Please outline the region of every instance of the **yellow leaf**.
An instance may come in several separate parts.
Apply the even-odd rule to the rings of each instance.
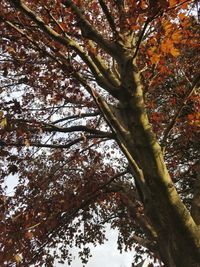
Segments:
[[[7,122],[7,118],[3,118],[0,123],[0,127],[3,128],[5,128],[6,127],[8,123]]]
[[[173,24],[171,22],[167,21],[163,23],[163,27],[165,31],[167,34],[170,33],[173,27]]]
[[[195,114],[195,118],[193,124],[194,125],[198,127],[200,127],[200,112],[198,112]]]
[[[30,143],[28,139],[26,139],[25,138],[24,143],[27,148],[30,147]]]
[[[171,38],[173,38],[171,39],[175,42],[173,43],[178,43],[182,38],[181,32],[179,31],[177,31],[173,33]]]
[[[148,48],[147,52],[149,56],[153,56],[151,55],[155,54],[155,52],[157,48],[156,46],[152,46]]]
[[[196,120],[193,122],[193,126],[194,125],[198,127],[200,127],[200,120]]]
[[[7,52],[11,53],[12,54],[16,53],[15,52],[14,48],[10,46],[7,46]]]
[[[179,56],[180,54],[179,50],[177,49],[173,46],[170,48],[170,52],[172,56],[173,55],[175,57]]]
[[[19,265],[20,261],[21,263],[22,257],[18,254],[16,254],[14,257],[17,265]]]
[[[4,113],[2,112],[4,111],[0,111],[0,120],[2,118]]]

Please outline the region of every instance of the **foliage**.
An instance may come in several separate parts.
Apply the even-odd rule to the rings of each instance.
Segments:
[[[84,265],[90,257],[89,244],[102,244],[105,240],[105,226],[108,222],[112,228],[119,231],[118,246],[120,250],[135,249],[134,263],[139,261],[145,253],[157,261],[157,265],[162,266],[163,256],[159,248],[156,225],[149,214],[144,187],[137,181],[137,170],[142,171],[154,201],[164,203],[156,187],[148,179],[140,154],[146,155],[144,165],[151,165],[149,154],[145,149],[144,140],[137,130],[139,118],[143,116],[137,98],[141,88],[146,110],[152,129],[162,149],[166,165],[174,185],[182,201],[191,213],[196,224],[200,224],[197,201],[198,197],[199,145],[200,110],[198,90],[199,82],[199,41],[198,1],[173,0],[169,1],[101,0],[46,0],[31,1],[5,0],[1,2],[0,25],[1,29],[0,50],[1,69],[0,110],[0,128],[1,200],[0,247],[3,252],[0,256],[1,266],[43,266],[53,266],[54,259],[70,263],[72,259],[70,248],[77,246]],[[8,192],[6,179],[18,181],[13,191]],[[125,101],[133,96],[132,111]],[[118,109],[123,116],[118,116]],[[131,153],[133,161],[128,157]],[[131,130],[133,123],[135,128]],[[136,156],[134,150],[138,151]]]

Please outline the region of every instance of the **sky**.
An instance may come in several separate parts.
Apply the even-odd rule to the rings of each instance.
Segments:
[[[117,232],[116,230],[108,229],[107,231],[107,235],[108,241],[103,244],[96,247],[91,247],[91,252],[93,256],[91,257],[89,261],[86,265],[85,267],[131,267],[133,259],[133,251],[125,252],[124,251],[121,255],[118,249],[117,251]],[[75,258],[70,266],[73,267],[82,267],[82,263],[79,259]],[[64,267],[69,265],[63,264],[65,265],[57,263],[54,267]],[[143,267],[147,267],[148,263],[146,262],[147,263],[143,265]]]
[[[131,264],[133,256],[133,252],[126,253],[120,254],[118,250],[117,249],[117,232],[113,230],[109,230],[108,232],[107,230],[107,236],[109,240],[109,241],[105,242],[105,244],[97,246],[92,248],[92,252],[93,258],[92,256],[90,260],[86,266],[87,267],[131,267]],[[82,266],[81,261],[77,259],[72,263],[71,267],[77,267]],[[63,267],[63,265],[56,265],[56,267],[60,267],[62,266]]]

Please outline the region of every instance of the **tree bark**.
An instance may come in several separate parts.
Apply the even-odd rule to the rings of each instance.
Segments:
[[[166,267],[185,267],[200,266],[200,231],[189,212],[181,200],[171,179],[164,162],[162,150],[155,137],[148,119],[143,98],[143,90],[139,72],[135,71],[136,64],[129,64],[127,69],[127,62],[124,62],[121,72],[122,78],[125,82],[122,86],[122,93],[119,102],[118,112],[113,113],[110,109],[110,117],[115,116],[117,122],[115,125],[111,122],[118,139],[118,143],[123,147],[130,164],[135,171],[135,166],[132,162],[136,163],[138,169],[142,171],[144,180],[137,183],[143,195],[143,202],[146,212],[151,223],[157,234],[157,241],[161,258]],[[133,174],[137,182],[137,173],[133,171]]]

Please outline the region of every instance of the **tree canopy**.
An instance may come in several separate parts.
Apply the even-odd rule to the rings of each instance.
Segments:
[[[200,114],[199,95],[200,75],[199,71],[200,59],[200,37],[199,16],[200,8],[197,1],[171,0],[167,1],[123,0],[3,0],[0,4],[0,27],[1,31],[0,44],[0,158],[1,174],[0,200],[1,204],[0,215],[0,266],[54,266],[55,260],[68,263],[72,262],[71,248],[77,246],[82,263],[86,264],[90,256],[89,244],[99,245],[105,241],[105,225],[109,224],[111,228],[118,231],[118,247],[120,251],[129,249],[133,251],[133,266],[144,257],[151,257],[153,266],[184,267],[200,266],[200,189],[199,140]],[[9,181],[15,181],[16,186],[9,192]]]

